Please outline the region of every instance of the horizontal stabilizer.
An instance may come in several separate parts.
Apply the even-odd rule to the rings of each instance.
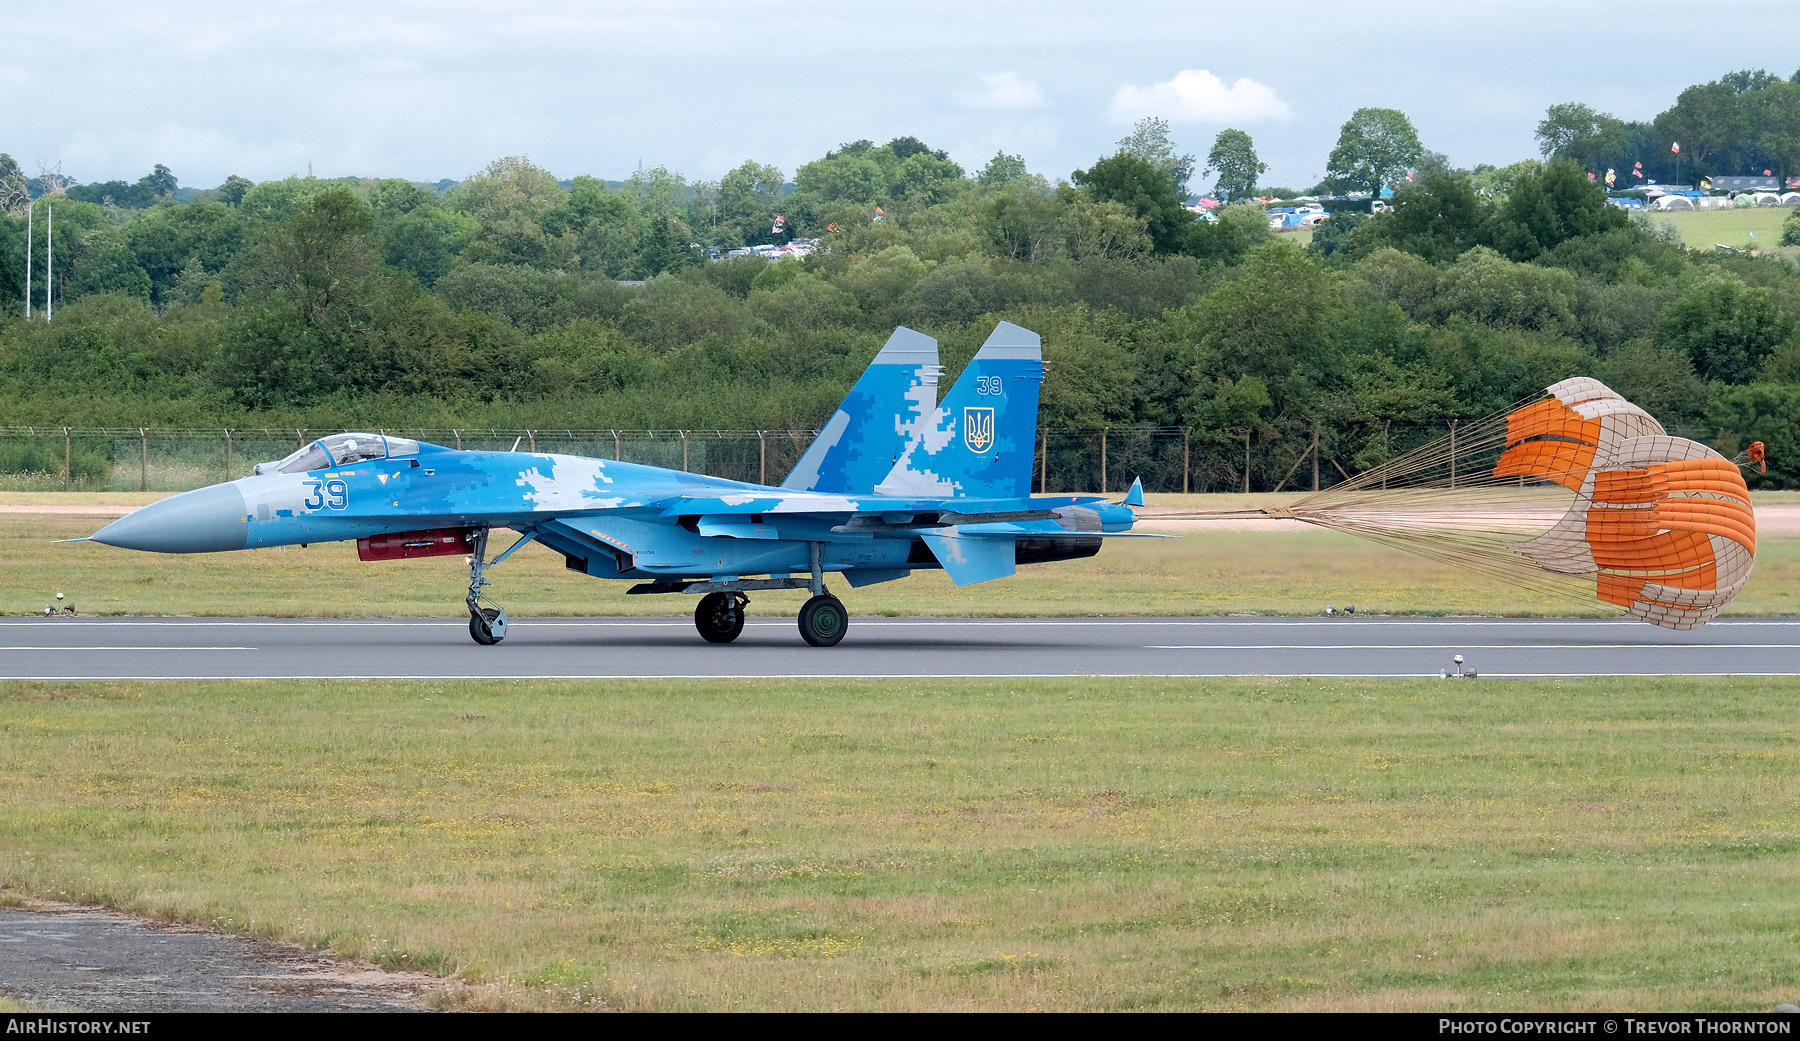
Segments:
[[[955,529],[921,532],[920,536],[958,587],[1013,575],[1016,571],[1016,554],[1013,540],[976,537],[960,537]]]

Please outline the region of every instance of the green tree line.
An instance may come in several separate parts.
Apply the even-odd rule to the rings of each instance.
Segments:
[[[1544,158],[1566,158],[1597,174],[1615,168],[1620,188],[1643,187],[1652,179],[1669,184],[1678,176],[1687,184],[1709,175],[1760,175],[1766,169],[1784,185],[1800,174],[1800,70],[1787,79],[1763,70],[1741,70],[1683,90],[1673,106],[1647,121],[1625,121],[1578,101],[1551,105],[1535,131]],[[1641,162],[1645,176],[1632,175]]]
[[[38,317],[23,318],[26,214],[0,216],[0,298],[17,302],[0,328],[0,424],[333,427],[816,428],[898,323],[938,336],[952,377],[1002,317],[1042,333],[1049,363],[1042,422],[1056,428],[1191,426],[1195,488],[1242,487],[1248,438],[1251,487],[1272,488],[1316,435],[1328,479],[1374,465],[1460,419],[1479,418],[1573,374],[1599,376],[1676,428],[1697,431],[1729,455],[1754,438],[1770,444],[1769,487],[1800,483],[1800,272],[1787,257],[1697,254],[1608,205],[1577,163],[1525,164],[1498,193],[1481,190],[1480,175],[1438,167],[1399,188],[1393,214],[1334,216],[1304,250],[1272,234],[1259,207],[1232,204],[1207,220],[1183,207],[1179,187],[1196,165],[1151,124],[1067,179],[1044,177],[1005,153],[971,173],[914,138],[847,144],[793,174],[748,161],[715,183],[654,169],[616,186],[581,176],[566,182],[520,158],[501,159],[446,191],[401,180],[281,179],[183,205],[167,189],[142,209],[50,196],[31,202]],[[805,260],[708,259],[706,247],[784,240],[791,233],[820,240]],[[49,206],[55,205],[54,322],[41,319]]]

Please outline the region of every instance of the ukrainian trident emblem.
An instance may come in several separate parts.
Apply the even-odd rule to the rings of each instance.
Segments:
[[[978,455],[993,446],[995,434],[995,409],[991,407],[964,407],[964,440],[967,447]]]

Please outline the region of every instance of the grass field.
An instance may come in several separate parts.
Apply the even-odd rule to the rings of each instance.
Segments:
[[[1012,578],[957,590],[941,571],[919,571],[905,580],[857,589],[835,580],[830,586],[856,614],[1025,616],[1315,614],[1328,602],[1372,613],[1544,615],[1603,613],[1601,604],[1551,597],[1332,532],[1308,532],[1214,531],[1168,540],[1111,540],[1096,558],[1024,567]],[[351,542],[190,556],[148,554],[87,543],[52,544],[49,540],[90,534],[107,522],[100,516],[0,515],[0,565],[8,576],[0,613],[35,614],[59,591],[83,614],[338,616],[447,615],[458,614],[468,579],[462,556],[370,564],[359,562]],[[566,571],[560,555],[533,545],[492,571],[494,597],[516,616],[678,614],[693,610],[692,597],[624,595],[629,583],[598,581]],[[1756,573],[1727,611],[1739,615],[1800,614],[1800,538],[1763,538]],[[755,593],[752,614],[794,614],[807,596],[800,590]],[[1190,496],[1214,508],[1236,508],[1243,496]],[[1183,496],[1152,496],[1152,504],[1176,504]],[[1260,505],[1273,497],[1250,496]]]
[[[1780,243],[1782,223],[1795,212],[1793,208],[1755,207],[1743,209],[1662,213],[1651,211],[1652,221],[1670,221],[1680,230],[1685,245],[1691,248],[1707,249],[1719,243],[1737,249],[1753,248],[1774,249]]]
[[[441,1002],[460,1007],[695,1009],[1764,1009],[1799,995],[1800,767],[1794,709],[1800,680],[1382,681],[1097,681],[470,683],[125,683],[0,686],[0,900],[51,897],[304,944],[452,977]]]

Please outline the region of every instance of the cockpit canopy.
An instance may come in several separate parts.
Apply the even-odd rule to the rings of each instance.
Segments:
[[[340,433],[311,442],[282,460],[257,464],[254,472],[259,475],[270,473],[301,473],[337,466],[346,466],[365,461],[417,455],[419,448],[418,441],[379,434],[359,433]]]

